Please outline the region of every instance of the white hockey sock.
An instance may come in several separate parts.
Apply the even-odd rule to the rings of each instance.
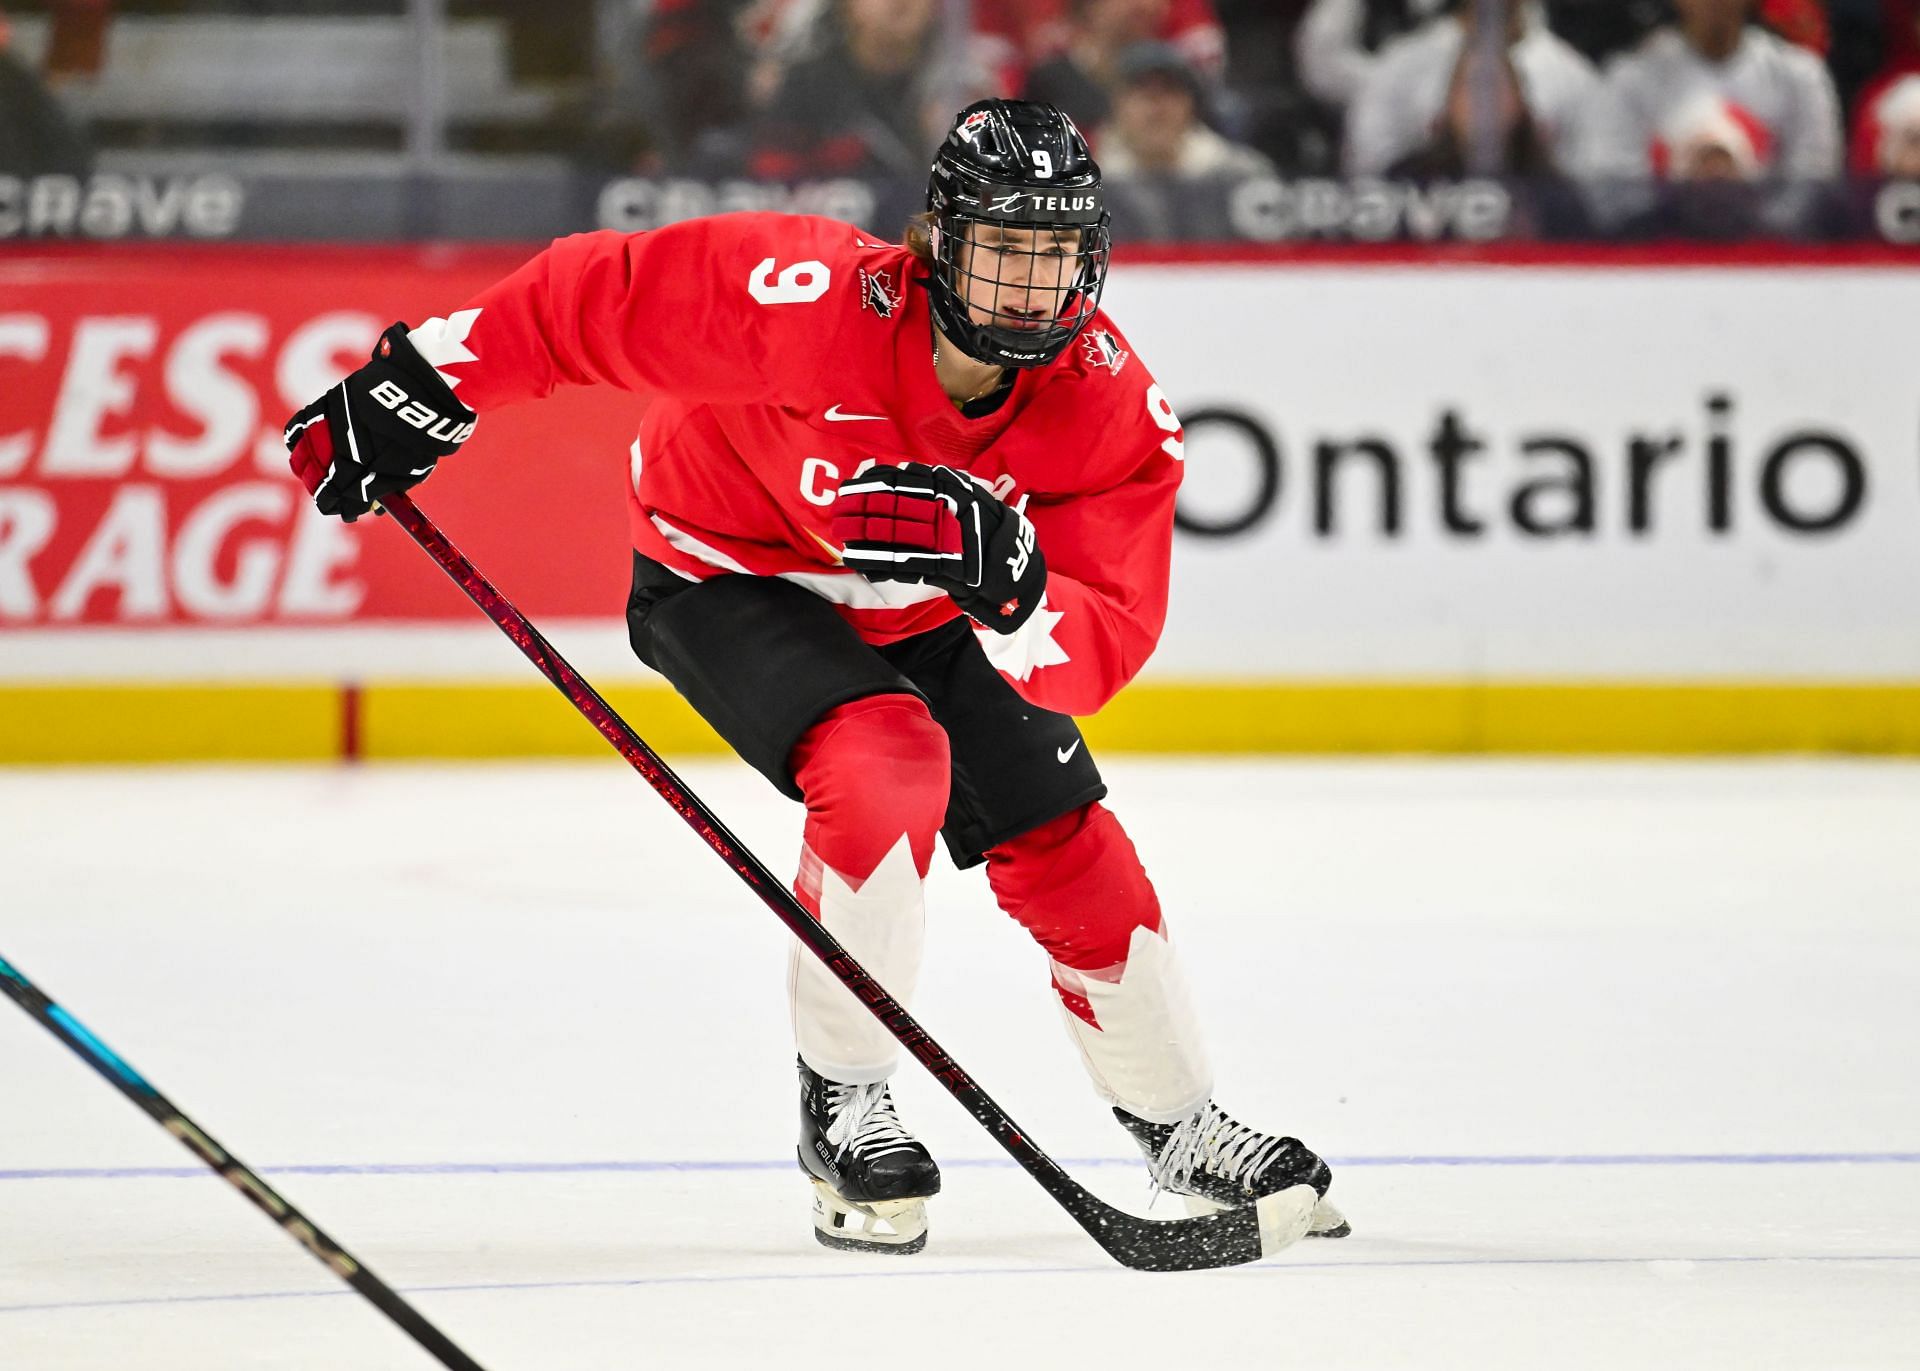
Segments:
[[[924,881],[916,870],[908,839],[904,835],[858,887],[809,852],[803,852],[802,886],[808,886],[818,872],[820,921],[894,998],[906,1004],[915,988],[924,944]],[[795,940],[790,953],[789,989],[796,1043],[801,1056],[810,1068],[829,1080],[865,1085],[889,1078],[898,1063],[899,1042],[820,960]]]
[[[1158,1123],[1175,1123],[1193,1113],[1212,1095],[1213,1075],[1190,992],[1177,955],[1165,935],[1142,926],[1132,932],[1127,961],[1099,972],[1078,971],[1054,961],[1053,972],[1058,984],[1087,1001],[1099,1026],[1091,1025],[1063,1004],[1061,1011],[1097,1091],[1105,1100],[1139,1117]]]

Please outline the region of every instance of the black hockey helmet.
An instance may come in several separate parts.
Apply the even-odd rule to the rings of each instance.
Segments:
[[[928,288],[933,315],[942,332],[966,353],[982,362],[1016,368],[1042,366],[1057,357],[1095,314],[1108,270],[1110,234],[1099,169],[1084,138],[1070,118],[1050,104],[988,98],[965,108],[936,153],[928,188],[933,268]],[[1034,256],[1052,247],[1051,229],[1077,229],[1079,244],[1069,255],[1068,287],[1059,312],[1042,327],[1021,327],[998,307],[998,279],[973,272],[971,276],[994,282],[993,320],[984,325],[973,322],[966,300],[970,258],[966,251],[968,225],[991,225],[1034,232]]]

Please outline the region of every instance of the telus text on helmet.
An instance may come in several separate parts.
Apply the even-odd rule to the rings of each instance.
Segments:
[[[1066,212],[1090,210],[1096,208],[1098,203],[1096,197],[1088,195],[1071,196],[1065,195],[1028,195],[1024,193],[1016,193],[991,199],[988,208],[990,212],[1015,212],[1026,208],[1037,211]]]

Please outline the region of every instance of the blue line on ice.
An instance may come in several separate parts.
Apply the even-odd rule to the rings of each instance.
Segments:
[[[1326,1158],[1335,1167],[1738,1166],[1769,1165],[1920,1165],[1920,1152],[1882,1151],[1878,1152],[1393,1155]],[[357,1163],[318,1163],[256,1167],[258,1173],[285,1176],[418,1176],[584,1174],[770,1171],[790,1170],[795,1163],[787,1157],[779,1160],[656,1160]],[[208,1178],[214,1173],[202,1165],[0,1169],[0,1181]],[[1058,1158],[1063,1167],[1141,1166],[1139,1157]],[[1015,1164],[1008,1158],[941,1159],[942,1167],[1009,1168]]]

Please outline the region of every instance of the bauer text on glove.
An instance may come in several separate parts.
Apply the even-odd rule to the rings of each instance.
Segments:
[[[453,452],[473,432],[478,416],[456,398],[446,380],[416,352],[404,323],[395,323],[382,336],[367,363],[292,417],[284,431],[292,470],[313,497],[320,512],[351,522],[364,515],[381,496],[408,489],[430,474],[439,459]]]

